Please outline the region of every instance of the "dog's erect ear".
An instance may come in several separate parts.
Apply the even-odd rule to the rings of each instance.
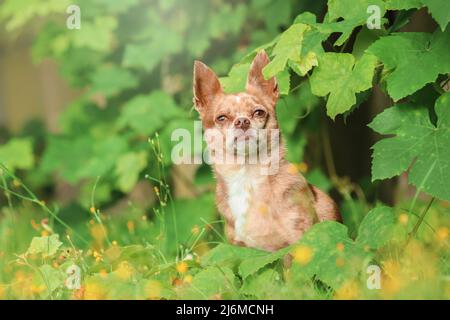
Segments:
[[[252,63],[250,69],[248,76],[246,88],[247,92],[258,95],[258,94],[263,95],[264,98],[268,99],[269,102],[275,105],[277,100],[279,96],[279,92],[277,82],[275,76],[267,80],[264,77],[262,71],[265,66],[270,62],[269,58],[266,52],[263,50],[257,54]]]
[[[196,108],[200,113],[204,112],[211,104],[215,96],[222,93],[223,91],[219,81],[215,73],[207,66],[203,63],[199,61],[195,61],[194,66],[193,89],[194,96],[193,100]]]

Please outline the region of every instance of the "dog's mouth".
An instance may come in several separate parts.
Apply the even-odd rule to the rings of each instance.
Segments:
[[[242,134],[235,137],[234,138],[234,142],[236,143],[243,142],[247,142],[256,140],[256,137],[252,135],[248,134]]]

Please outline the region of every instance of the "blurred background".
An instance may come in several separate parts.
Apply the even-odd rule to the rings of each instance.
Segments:
[[[202,60],[213,68],[230,91],[242,89],[234,82],[248,65],[231,67],[254,49],[271,41],[291,24],[300,12],[312,11],[321,21],[327,9],[325,0],[246,0],[223,1],[139,0],[116,1],[110,0],[69,1],[61,0],[5,0],[0,3],[0,159],[34,194],[39,201],[45,201],[54,213],[75,228],[91,223],[93,210],[99,208],[107,220],[114,216],[124,220],[120,227],[134,232],[134,218],[158,225],[154,218],[169,206],[177,208],[180,241],[187,241],[193,228],[218,219],[213,200],[214,182],[210,168],[205,165],[174,166],[170,160],[172,130],[181,127],[193,131],[193,120],[199,118],[192,106],[192,66],[195,59]],[[347,225],[352,229],[377,200],[393,205],[414,194],[403,177],[396,180],[372,183],[370,177],[371,147],[377,138],[367,126],[374,116],[392,102],[376,87],[369,100],[344,117],[340,115],[334,122],[325,116],[325,100],[312,95],[308,82],[293,75],[291,79],[291,94],[280,99],[277,111],[288,148],[288,157],[312,183],[329,192],[338,202]],[[424,8],[415,13],[403,30],[434,30],[437,26]],[[72,3],[80,8],[81,29],[68,29],[67,20],[73,18],[73,11],[65,12]],[[20,199],[12,199],[2,193],[0,197],[1,206],[23,204],[26,212],[33,211]],[[26,226],[40,232],[46,230],[35,217],[35,225]],[[149,238],[146,230],[134,236],[141,241]],[[118,231],[116,238],[132,242]],[[155,227],[154,238],[161,236],[159,227]],[[353,35],[346,47],[350,48],[356,39]],[[364,31],[364,37],[371,38],[373,34]],[[13,186],[21,187],[18,179]]]

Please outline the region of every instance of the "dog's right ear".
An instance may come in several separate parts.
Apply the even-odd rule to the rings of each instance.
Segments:
[[[199,61],[195,61],[194,64],[193,89],[194,96],[193,101],[196,108],[199,113],[203,113],[206,109],[210,107],[212,102],[216,95],[223,93],[223,91],[219,81],[215,73],[207,66],[203,63]]]

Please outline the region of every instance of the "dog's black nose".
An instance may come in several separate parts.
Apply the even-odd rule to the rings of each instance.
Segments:
[[[241,129],[245,131],[250,127],[250,120],[248,118],[244,117],[240,117],[236,119],[235,118],[234,124],[235,128]]]

